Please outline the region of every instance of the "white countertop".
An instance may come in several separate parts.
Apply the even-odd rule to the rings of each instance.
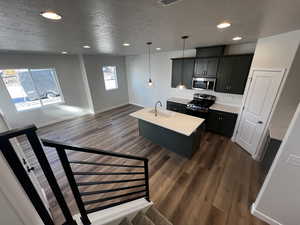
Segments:
[[[241,107],[228,105],[225,104],[215,103],[210,107],[210,109],[215,110],[231,113],[234,113],[239,114],[241,109]],[[179,98],[175,97],[171,97],[168,101],[174,102],[182,104],[188,104],[188,103],[193,100],[191,99]]]
[[[192,102],[192,99],[188,99],[182,98],[171,97],[171,98],[166,101],[169,101],[174,102],[182,104],[188,104],[191,100]]]
[[[208,109],[215,110],[231,113],[239,114],[241,109],[240,107],[227,105],[216,103],[214,104]]]
[[[153,112],[154,108],[145,108],[130,114],[130,116],[146,121],[173,131],[184,135],[189,136],[202,124],[205,120],[201,118],[191,116],[184,114],[171,111],[167,110],[158,110],[158,115],[156,118]]]

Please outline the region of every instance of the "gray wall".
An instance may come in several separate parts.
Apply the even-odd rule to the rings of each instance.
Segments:
[[[287,129],[298,104],[300,96],[300,93],[298,85],[300,81],[299,70],[299,59],[300,61],[299,51],[296,56],[297,48],[299,48],[300,36],[300,30],[290,32],[265,38],[259,39],[257,43],[256,49],[252,64],[252,68],[286,68],[286,81],[273,115],[271,121],[270,127],[271,131],[271,135],[279,138],[283,137]]]
[[[99,55],[84,55],[83,57],[85,69],[87,76],[90,89],[95,112],[99,112],[107,110],[120,105],[128,104],[128,94],[126,74],[125,63],[125,57],[121,56]],[[105,89],[103,76],[102,69],[103,66],[116,66],[117,68],[118,89],[106,91]]]
[[[171,51],[169,52],[153,53],[151,56],[151,65],[153,86],[149,87],[147,84],[148,76],[148,66],[147,55],[127,56],[126,59],[126,64],[128,84],[129,99],[130,103],[149,107],[153,107],[153,105],[157,100],[161,100],[165,104],[167,99],[171,97],[180,97],[190,99],[192,99],[195,92],[199,92],[211,94],[217,96],[217,102],[233,105],[240,106],[242,102],[242,95],[237,95],[220,93],[209,91],[180,90],[177,88],[171,88],[171,83],[172,63],[171,58],[182,57],[182,51]],[[255,49],[255,43],[251,43],[251,44],[235,45],[226,48],[225,53],[228,54],[253,53]],[[195,56],[196,52],[196,49],[186,50],[186,56]]]
[[[11,101],[8,93],[2,81],[0,83],[0,95],[1,99],[0,103],[0,107],[10,126],[13,127],[18,127],[34,123],[38,126],[42,126],[53,122],[84,114],[89,112],[89,108],[83,82],[78,56],[52,55],[22,54],[8,54],[0,53],[0,69],[34,68],[55,68],[57,73],[57,74],[64,98],[65,103],[63,104],[50,105],[44,108],[40,108],[26,111],[18,112],[17,111],[14,105]]]

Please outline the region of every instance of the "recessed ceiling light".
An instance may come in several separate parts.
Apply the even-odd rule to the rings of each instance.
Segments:
[[[84,45],[83,48],[87,49],[92,48],[88,45]]]
[[[218,23],[217,28],[222,29],[227,28],[231,26],[231,24],[227,22],[224,22],[219,24]]]
[[[237,41],[242,40],[242,37],[238,36],[237,36],[233,38],[232,39],[232,40]]]
[[[62,19],[62,16],[58,14],[53,11],[44,11],[46,12],[41,12],[41,14],[39,14],[45,18],[52,20],[58,20]]]
[[[155,49],[158,51],[160,51],[162,49],[158,47],[158,48]]]
[[[126,47],[130,46],[130,43],[123,43],[123,46],[127,46]]]
[[[68,52],[66,51],[62,51],[61,54],[68,54]]]

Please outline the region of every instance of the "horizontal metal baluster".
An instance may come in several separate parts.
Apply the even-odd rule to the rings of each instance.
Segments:
[[[97,191],[85,192],[80,192],[81,197],[82,196],[91,195],[105,193],[113,192],[118,191],[130,189],[141,187],[143,187],[146,185],[144,184],[140,185],[137,185],[125,187],[118,188],[112,189],[101,190]]]
[[[83,205],[88,205],[102,202],[111,200],[119,198],[128,196],[141,193],[146,192],[146,190],[140,190],[142,191],[137,191],[124,194],[114,196],[103,198],[98,199],[94,200],[86,201],[82,202],[85,204]]]
[[[144,168],[144,166],[127,165],[117,164],[100,163],[95,162],[83,161],[70,161],[71,164],[78,164],[91,165],[106,166],[120,167],[133,168]]]
[[[119,180],[112,180],[108,181],[90,182],[78,182],[77,185],[80,186],[96,185],[107,184],[121,183],[132,182],[141,181],[145,181],[145,179],[143,178],[139,179],[135,179]]]
[[[73,175],[133,175],[144,174],[144,172],[73,172]]]
[[[61,142],[54,141],[43,139],[42,140],[43,144],[46,146],[51,147],[55,147],[53,148],[59,147],[63,149],[77,151],[82,152],[95,154],[102,155],[110,156],[114,157],[131,159],[136,160],[144,161],[146,159],[143,157],[141,157],[130,155],[119,153],[114,152],[110,151],[107,151],[96,149],[84,147],[74,146],[67,145]]]

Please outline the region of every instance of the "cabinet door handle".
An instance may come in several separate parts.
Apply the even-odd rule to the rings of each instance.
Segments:
[[[263,124],[263,121],[259,121],[256,123],[260,124]]]

